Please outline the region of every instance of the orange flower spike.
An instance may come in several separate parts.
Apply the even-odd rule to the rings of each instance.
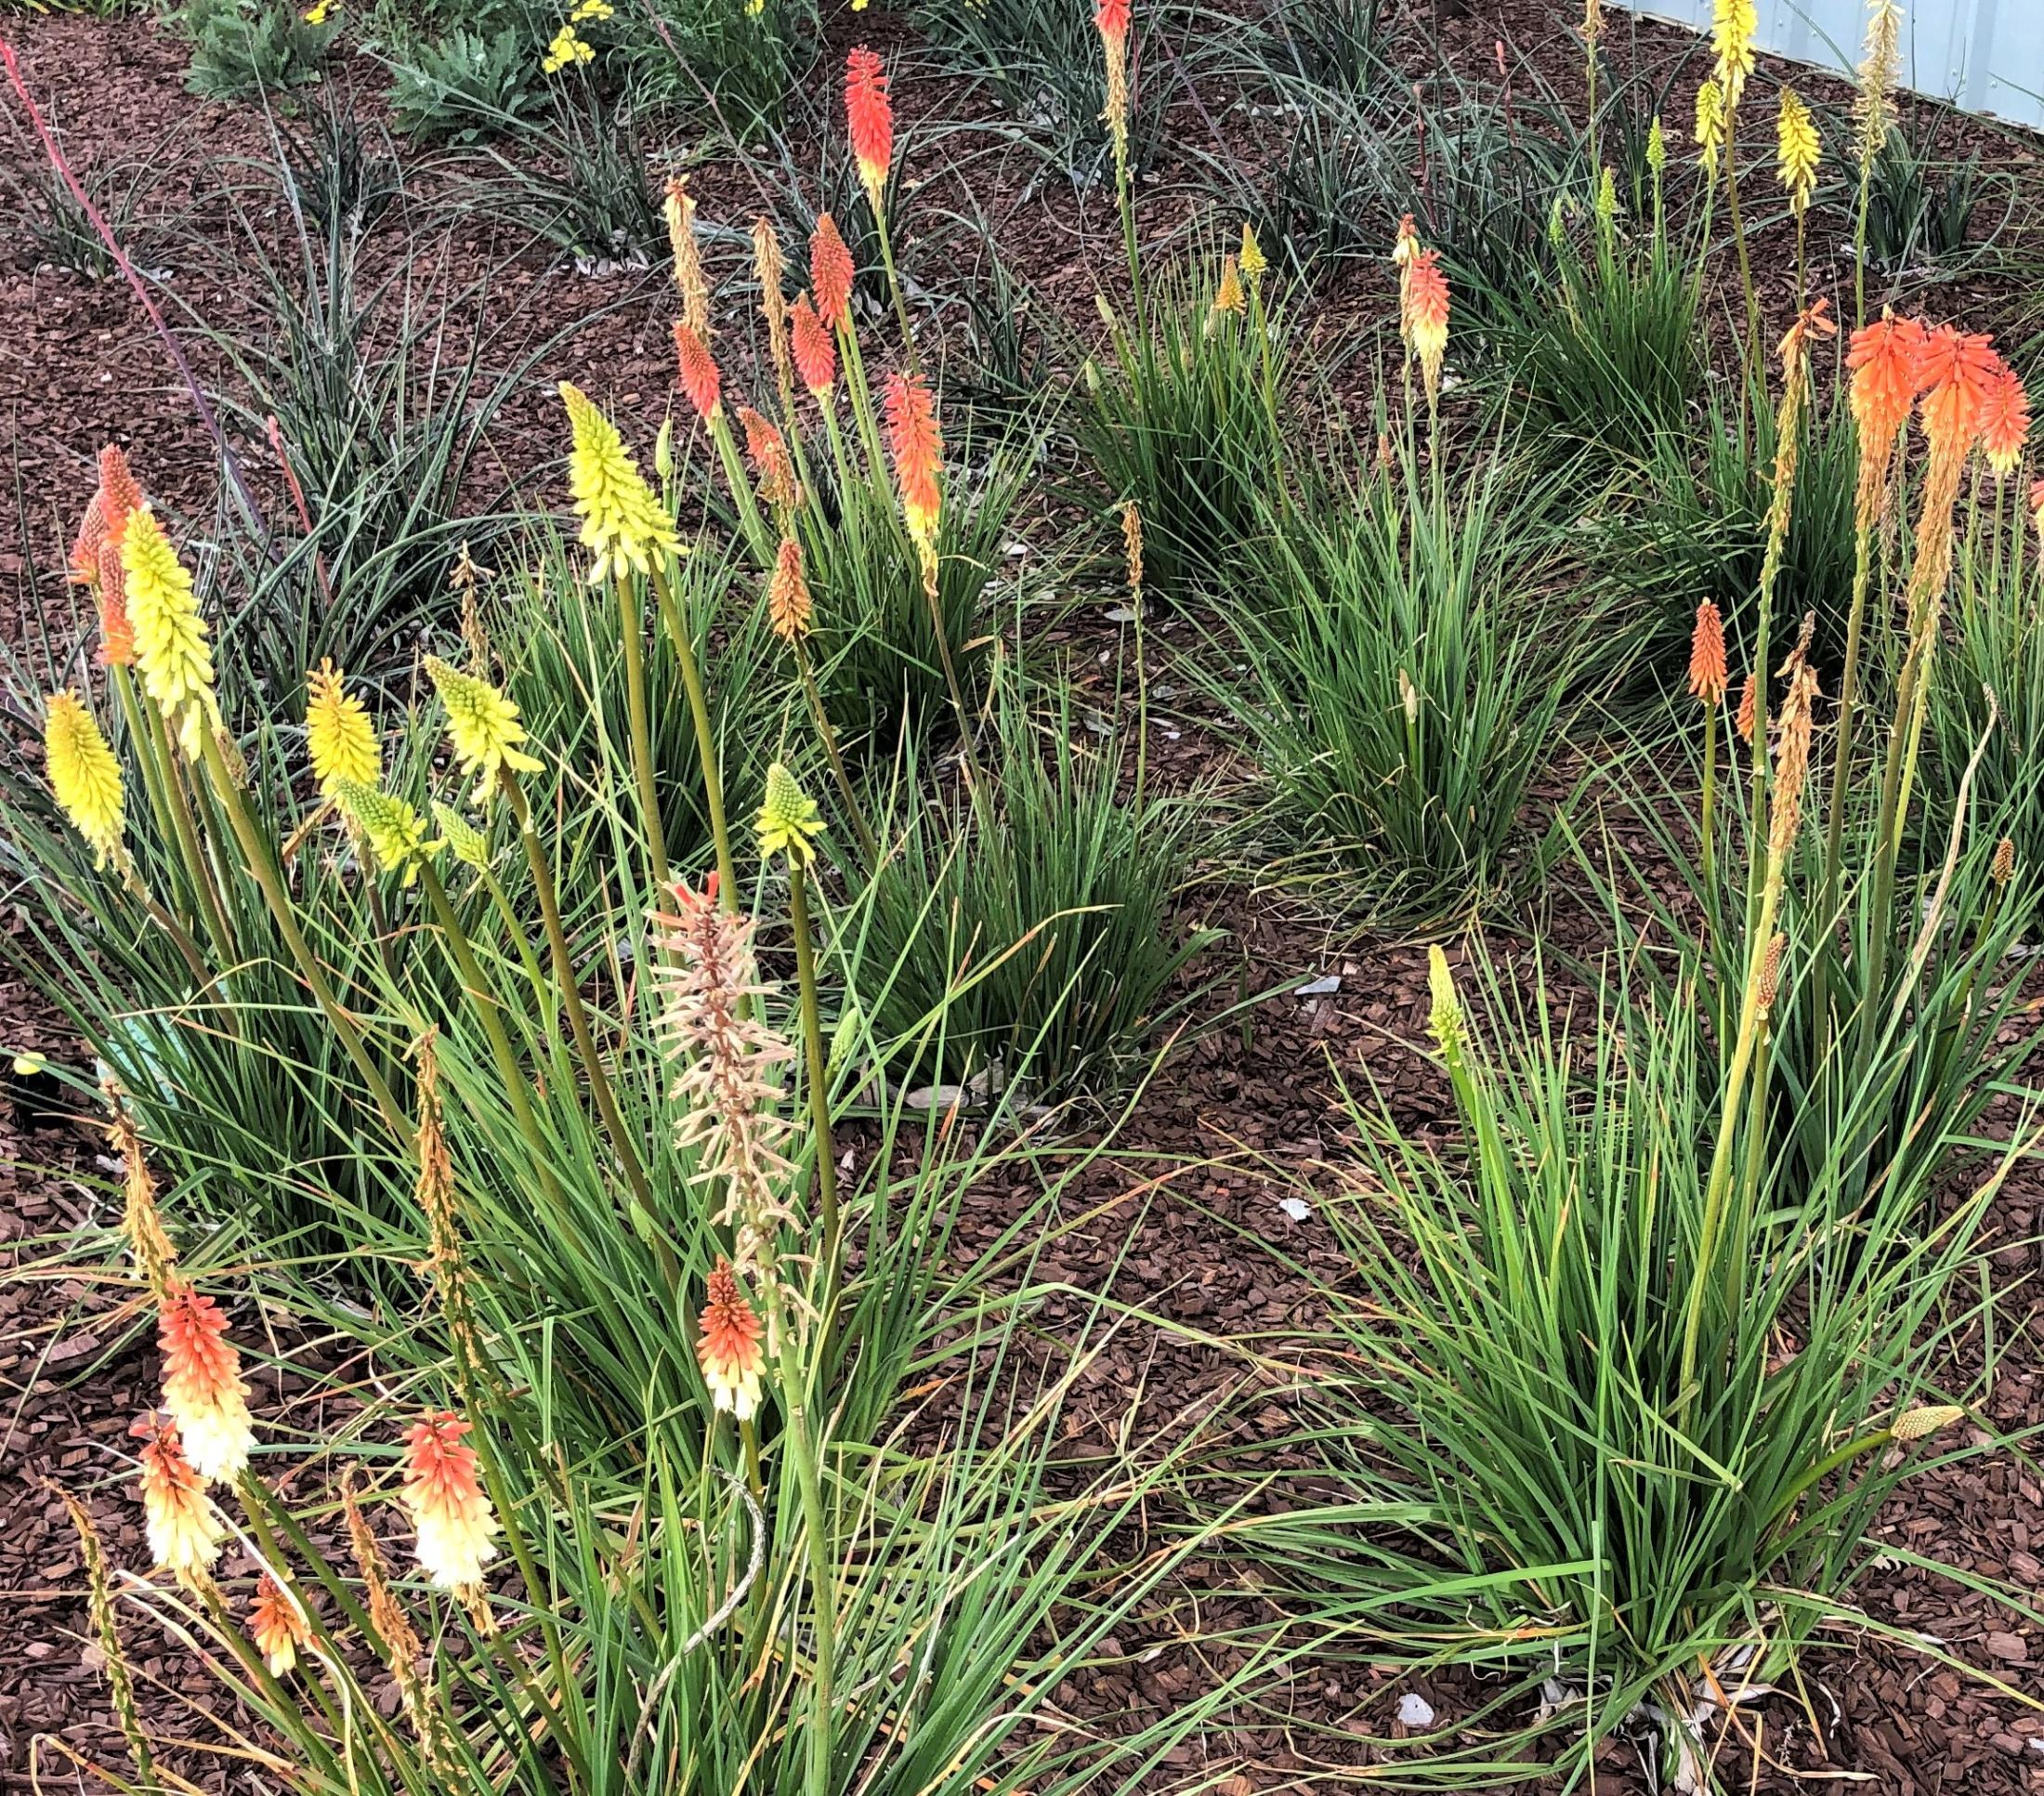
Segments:
[[[175,1420],[189,1461],[203,1478],[233,1482],[246,1468],[253,1435],[246,1401],[250,1386],[241,1378],[239,1353],[226,1336],[227,1319],[214,1301],[175,1277],[167,1285],[160,1315],[158,1343],[162,1357],[164,1407]]]
[[[136,1421],[129,1432],[146,1441],[139,1453],[141,1494],[150,1549],[157,1564],[170,1572],[180,1585],[196,1592],[209,1587],[223,1532],[222,1521],[206,1497],[203,1479],[187,1459],[175,1422],[169,1416],[151,1413]]]
[[[108,545],[117,550],[126,518],[143,504],[143,494],[120,447],[110,444],[101,449],[98,461],[98,484],[87,505],[71,555],[68,577],[72,583],[93,585],[101,582]]]
[[[1980,439],[1982,450],[1998,478],[2015,471],[2028,436],[2030,420],[2026,393],[2018,375],[2004,362],[1988,387],[1981,419]]]
[[[1749,674],[1743,685],[1741,699],[1736,718],[1736,727],[1743,741],[1750,745],[1756,723],[1757,701],[1757,682],[1753,674]]]
[[[405,1467],[400,1497],[416,1530],[417,1559],[432,1583],[449,1592],[472,1593],[479,1588],[485,1565],[496,1555],[497,1519],[479,1481],[476,1450],[463,1440],[472,1425],[450,1411],[425,1414],[407,1433]]]
[[[832,336],[812,303],[808,294],[799,295],[791,311],[792,347],[796,368],[805,385],[819,405],[827,405],[835,381],[835,350]]]
[[[2040,538],[2044,540],[2044,478],[2040,478],[2033,483],[2030,495],[2030,505]]]
[[[136,639],[125,599],[125,576],[117,542],[111,539],[101,544],[98,552],[99,569],[97,595],[101,641],[96,658],[99,666],[132,666],[136,660]]]
[[[880,212],[892,163],[893,118],[885,72],[879,55],[862,45],[848,51],[845,80],[845,108],[849,134],[862,185],[876,214]]]
[[[1707,707],[1714,709],[1723,703],[1728,688],[1728,676],[1722,617],[1714,602],[1706,598],[1697,608],[1693,636],[1689,675],[1689,691]]]
[[[1988,335],[1961,333],[1949,325],[1941,325],[1928,334],[1919,361],[1920,402],[1918,416],[1933,460],[1961,460],[1980,433],[1991,390],[2004,367]]]
[[[778,549],[775,568],[768,583],[768,624],[778,637],[792,643],[809,634],[814,605],[806,579],[803,552],[799,541],[791,536],[782,538]]]
[[[831,214],[820,215],[810,243],[811,289],[819,317],[824,325],[832,331],[849,326],[851,298],[856,273],[853,257]]]
[[[889,373],[884,400],[889,444],[905,518],[911,535],[926,549],[934,545],[941,502],[938,478],[942,456],[942,443],[931,394],[921,377]]]
[[[709,1275],[697,1349],[699,1363],[712,1393],[714,1410],[729,1410],[740,1422],[749,1420],[758,1409],[764,1364],[762,1323],[750,1306],[728,1263],[721,1258]]]
[[[102,493],[96,490],[87,503],[70,556],[67,575],[69,583],[89,585],[97,583],[102,550],[109,539]]]
[[[1440,266],[1440,251],[1432,249],[1416,251],[1407,269],[1408,292],[1408,338],[1421,361],[1430,404],[1437,400],[1448,334],[1450,299],[1448,282]]]
[[[676,320],[673,326],[680,385],[703,421],[714,424],[721,414],[721,374],[714,357],[697,332],[683,320]]]
[[[1853,333],[1845,363],[1852,375],[1850,403],[1864,453],[1884,453],[1908,418],[1922,387],[1921,363],[1929,334],[1920,321],[1888,314]]]
[[[789,452],[780,431],[769,419],[750,406],[740,406],[737,414],[746,439],[746,450],[757,478],[762,499],[770,505],[795,505],[799,496]]]
[[[1101,118],[1108,126],[1115,151],[1118,179],[1126,179],[1130,101],[1128,42],[1132,20],[1131,0],[1098,0],[1095,11],[1095,25],[1102,41],[1106,81],[1106,104]]]
[[[297,1606],[268,1572],[260,1574],[251,1601],[249,1632],[254,1643],[263,1656],[271,1677],[282,1678],[295,1669],[299,1648],[309,1643],[310,1632]]]

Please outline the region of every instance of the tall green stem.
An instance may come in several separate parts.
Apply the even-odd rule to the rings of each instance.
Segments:
[[[563,1199],[541,1138],[526,1077],[499,1014],[499,1003],[484,975],[435,868],[423,857],[417,865],[420,884],[439,924],[442,938],[461,976],[466,994],[488,1039],[500,1080],[522,1136],[532,1155],[534,1171],[547,1198],[558,1211]]]
[[[1729,216],[1742,282],[1748,322],[1748,366],[1750,372],[1762,370],[1761,321],[1747,241],[1740,214],[1736,161],[1736,115],[1729,108],[1724,122],[1723,151]]]
[[[822,1239],[820,1257],[823,1276],[821,1310],[823,1354],[827,1355],[835,1321],[836,1300],[841,1279],[842,1226],[825,1054],[821,1030],[813,934],[807,901],[806,871],[791,855],[789,865],[790,908],[796,951],[799,1002]]]
[[[653,583],[659,612],[673,642],[681,671],[695,733],[724,906],[727,911],[736,912],[738,898],[735,864],[731,849],[716,743],[692,637],[675,596],[665,562],[655,561]]]
[[[370,1092],[387,1125],[400,1141],[410,1142],[410,1122],[372,1057],[352,1018],[339,1005],[324,972],[302,933],[279,873],[210,729],[202,735],[202,752],[210,780],[227,815],[248,870],[256,882],[299,971]]]
[[[499,767],[499,779],[517,822],[540,906],[557,980],[586,1079],[634,1197],[652,1226],[652,1192],[644,1166],[630,1138],[611,1086],[606,1073],[581,992],[560,914],[556,890],[523,790],[509,767]]]
[[[615,580],[619,601],[632,755],[655,891],[664,893],[669,884],[669,868],[655,779],[643,658],[643,614],[634,582],[627,576]]]

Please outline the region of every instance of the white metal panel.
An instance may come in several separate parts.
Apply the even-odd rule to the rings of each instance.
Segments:
[[[2044,0],[1904,0],[1902,85],[1964,109],[2044,128]],[[1758,47],[1770,53],[1850,73],[1859,59],[1867,14],[1865,0],[1757,0]],[[1634,10],[1708,32],[1712,13],[1712,0],[1653,0]]]

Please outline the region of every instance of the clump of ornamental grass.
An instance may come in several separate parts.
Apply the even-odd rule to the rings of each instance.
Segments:
[[[1091,742],[1063,687],[1049,703],[1030,697],[1016,659],[992,687],[984,748],[990,777],[984,790],[945,797],[911,793],[870,875],[854,883],[837,928],[848,964],[845,984],[897,1070],[987,1094],[1024,1082],[1038,1092],[1108,1086],[1160,1045],[1170,1018],[1188,1002],[1182,977],[1218,933],[1181,923],[1178,905],[1192,867],[1196,815],[1190,803],[1136,786],[1124,794],[1122,744],[1113,733]]]
[[[1634,473],[1621,487],[1623,500],[1598,531],[1596,564],[1617,589],[1637,604],[1636,642],[1642,675],[1679,663],[1697,603],[1714,603],[1734,640],[1747,641],[1753,632],[1761,567],[1766,553],[1773,473],[1777,449],[1776,413],[1763,387],[1748,386],[1736,394],[1713,388],[1696,417],[1675,419],[1645,444]],[[1857,438],[1841,389],[1822,404],[1814,398],[1798,423],[1797,502],[1778,553],[1780,587],[1801,612],[1815,613],[1815,650],[1820,662],[1835,666],[1842,659],[1853,589],[1853,516],[1860,463]]]
[[[1308,482],[1287,518],[1270,518],[1266,543],[1247,564],[1242,600],[1213,623],[1212,649],[1187,668],[1254,750],[1263,800],[1251,821],[1265,879],[1309,885],[1355,914],[1431,918],[1497,899],[1512,884],[1512,859],[1531,782],[1545,763],[1572,677],[1572,630],[1533,627],[1537,594],[1563,572],[1558,520],[1566,477],[1529,474],[1500,445],[1481,456],[1422,457],[1410,413],[1396,441],[1387,430],[1370,466],[1332,470]],[[1410,361],[1431,388],[1444,340],[1422,316],[1412,320]],[[1418,272],[1422,304],[1434,266],[1415,245],[1408,266]]]
[[[2026,427],[2020,387],[1986,338],[1887,315],[1853,334],[1849,405],[1862,452],[1854,525],[1855,568],[1832,731],[1820,742],[1815,718],[1823,689],[1807,616],[1779,668],[1770,668],[1767,637],[1789,511],[1801,495],[1793,447],[1778,455],[1755,640],[1743,669],[1727,661],[1713,607],[1700,614],[1691,685],[1701,708],[1703,786],[1693,834],[1651,824],[1686,887],[1686,914],[1656,901],[1650,908],[1679,946],[1671,978],[1703,993],[1713,1020],[1704,1072],[1723,1093],[1726,1134],[1737,1121],[1812,1176],[1823,1169],[1860,1202],[1903,1199],[1921,1216],[1933,1210],[1936,1177],[1955,1148],[1968,1147],[1998,1083],[2015,1072],[2029,1039],[2007,1030],[2022,985],[2011,951],[2036,915],[2036,872],[2003,839],[2020,818],[2024,788],[1987,790],[1980,775],[2000,728],[1991,694],[1935,779],[1925,771],[1926,718],[1948,649],[1943,617],[1956,555],[1958,498],[1972,457],[2012,471]],[[1776,440],[1793,445],[1797,409],[1806,401],[1808,338],[1822,311],[1807,314],[1784,347],[1785,386]],[[1891,556],[1887,544],[1898,494],[1915,496],[1917,515],[1906,552]],[[1745,1003],[1769,965],[1767,1015],[1757,1021]],[[1912,420],[1923,441],[1920,460],[1909,452]],[[1893,670],[1878,688],[1866,675],[1875,666]]]
[[[1618,183],[1609,166],[1602,169],[1585,223],[1572,228],[1558,196],[1549,228],[1555,256],[1553,273],[1508,298],[1492,332],[1513,369],[1513,387],[1533,414],[1550,419],[1567,439],[1621,455],[1640,452],[1664,432],[1683,433],[1706,371],[1695,327],[1700,300],[1699,278],[1670,231],[1664,190],[1665,138],[1657,119],[1649,141],[1644,216],[1626,218]]]
[[[1980,1216],[2010,1163],[1935,1226],[1895,1187],[1864,1198],[1840,1154],[1812,1175],[1787,1156],[1741,1134],[1728,1206],[1715,1191],[1716,1094],[1695,1076],[1709,1013],[1690,990],[1665,1004],[1621,990],[1594,1014],[1556,1020],[1544,990],[1519,1006],[1483,964],[1468,995],[1435,949],[1431,1030],[1465,1144],[1452,1150],[1413,1143],[1375,1098],[1350,1100],[1366,1171],[1338,1200],[1312,1192],[1362,1282],[1327,1290],[1335,1358],[1304,1390],[1295,1449],[1339,1494],[1293,1504],[1237,1532],[1263,1586],[1315,1636],[1317,1663],[1480,1665],[1487,1682],[1485,1773],[1503,1779],[1549,1766],[1581,1777],[1614,1732],[1648,1736],[1660,1776],[1700,1789],[1729,1705],[1788,1674],[1800,1647],[1851,1611],[1851,1589],[1877,1553],[1867,1533],[1891,1492],[1947,1448],[1935,1437],[1969,1413],[1933,1386],[1941,1354],[1972,1320],[1949,1295],[1971,1266]],[[1468,1761],[1467,1748],[1446,1735],[1376,1743],[1411,1776]]]
[[[1177,606],[1221,589],[1231,559],[1254,537],[1283,490],[1289,462],[1277,403],[1291,383],[1284,308],[1265,291],[1261,247],[1246,234],[1241,249],[1224,257],[1217,271],[1206,261],[1168,269],[1153,279],[1133,275],[1129,311],[1101,301],[1109,336],[1103,351],[1085,364],[1077,428],[1080,450],[1098,486],[1117,500],[1135,502],[1144,519],[1148,587],[1159,599]]]

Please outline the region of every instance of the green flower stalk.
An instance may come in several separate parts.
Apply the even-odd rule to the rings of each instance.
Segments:
[[[461,773],[480,776],[473,802],[485,802],[492,785],[504,794],[517,822],[542,912],[555,975],[586,1079],[635,1204],[649,1218],[652,1194],[646,1170],[629,1134],[603,1065],[561,919],[557,894],[518,775],[543,767],[520,746],[527,739],[516,705],[491,684],[429,656],[425,664],[445,707],[450,744]]]
[[[648,578],[683,552],[669,515],[639,473],[615,426],[571,383],[562,381],[558,389],[569,415],[573,440],[568,463],[570,494],[582,525],[580,541],[592,553],[591,584],[613,581],[620,608],[631,749],[654,886],[662,888],[668,881],[668,864],[653,768],[642,648],[644,623],[634,576]]]

